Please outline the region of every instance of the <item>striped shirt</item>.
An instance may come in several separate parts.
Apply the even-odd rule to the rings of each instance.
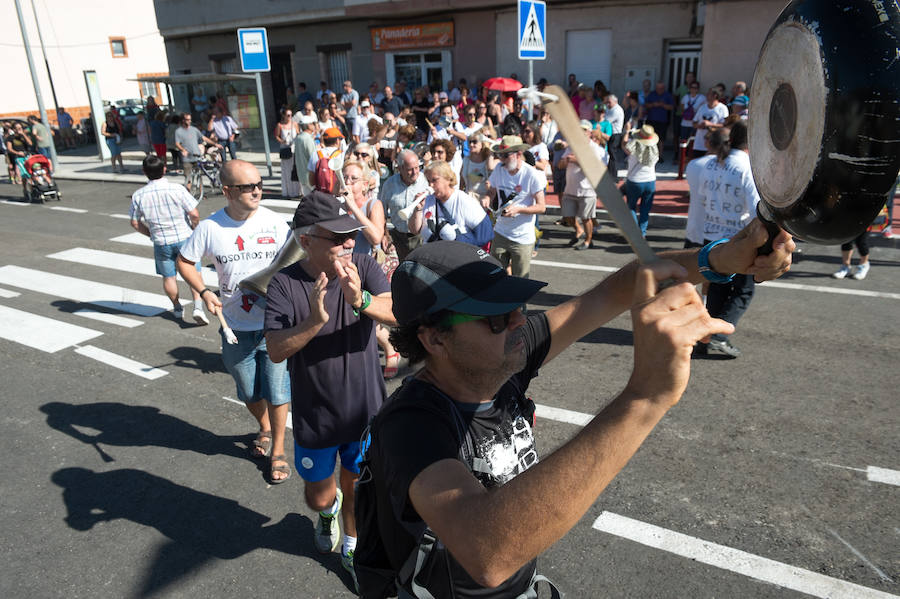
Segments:
[[[143,221],[149,229],[152,242],[156,245],[170,245],[184,241],[192,235],[192,230],[187,213],[195,209],[198,203],[184,187],[163,177],[149,182],[133,194],[130,211],[131,221]]]

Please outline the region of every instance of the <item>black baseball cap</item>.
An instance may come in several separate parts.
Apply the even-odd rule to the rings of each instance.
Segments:
[[[443,310],[482,316],[505,314],[523,305],[548,283],[508,275],[499,262],[486,251],[470,244],[454,241],[436,241],[417,248],[395,270],[391,283],[394,315],[400,326],[423,321],[429,316]]]
[[[346,233],[363,229],[364,225],[349,215],[335,196],[319,190],[315,190],[302,198],[295,212],[293,219],[294,228],[298,229],[316,225],[334,233]]]

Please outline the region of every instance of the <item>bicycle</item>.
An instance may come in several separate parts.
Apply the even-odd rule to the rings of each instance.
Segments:
[[[219,149],[217,148],[210,154],[195,155],[196,160],[191,176],[191,187],[190,191],[193,197],[199,201],[203,200],[205,187],[204,182],[204,177],[207,179],[212,190],[221,192],[221,181],[220,177],[221,165],[221,161],[218,155]]]

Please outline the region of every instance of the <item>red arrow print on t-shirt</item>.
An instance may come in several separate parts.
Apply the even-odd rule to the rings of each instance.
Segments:
[[[236,244],[238,248],[239,251],[243,251],[244,247],[244,240],[239,235],[236,239]]]

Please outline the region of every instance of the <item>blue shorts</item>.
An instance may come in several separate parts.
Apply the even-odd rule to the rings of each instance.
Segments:
[[[154,245],[154,256],[156,273],[164,277],[173,277],[177,275],[176,266],[176,259],[179,254],[181,246],[186,242],[182,241],[173,244],[165,245]],[[195,265],[198,272],[200,272],[200,264],[198,261]]]
[[[322,449],[306,449],[295,443],[294,451],[295,468],[303,480],[309,482],[316,482],[324,480],[333,475],[335,468],[335,460],[339,452],[342,468],[359,475],[359,463],[361,458],[359,441]]]
[[[111,157],[117,156],[121,154],[121,150],[119,144],[114,137],[106,137],[106,143],[111,153]]]
[[[251,331],[233,331],[238,340],[238,344],[229,344],[220,328],[219,332],[222,339],[222,359],[226,369],[235,381],[238,398],[245,403],[255,403],[263,398],[274,406],[286,405],[290,400],[290,383],[286,360],[276,364],[271,361],[268,354],[263,330]]]

